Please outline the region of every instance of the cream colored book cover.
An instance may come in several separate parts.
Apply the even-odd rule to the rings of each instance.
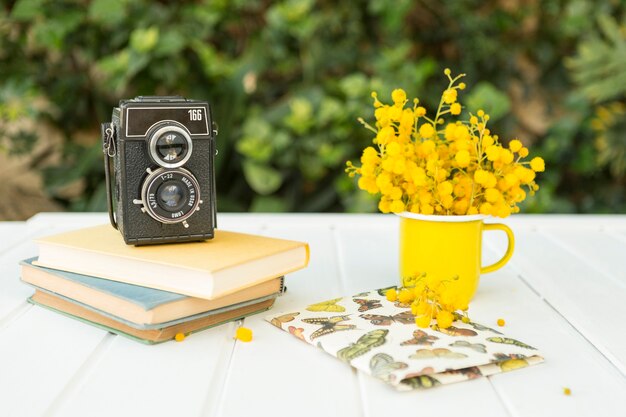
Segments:
[[[39,258],[36,265],[164,290],[202,298],[213,299],[303,268],[309,263],[309,248],[307,243],[248,234],[217,230],[214,239],[201,242],[140,246],[126,245],[118,232],[108,224],[54,235],[35,240],[39,247]]]

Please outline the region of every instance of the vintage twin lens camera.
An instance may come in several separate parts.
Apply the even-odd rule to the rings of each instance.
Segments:
[[[137,245],[207,240],[213,237],[216,224],[216,210],[214,164],[216,134],[209,104],[204,101],[188,100],[178,96],[146,96],[120,101],[119,106],[113,109],[111,122],[102,124],[108,208],[111,224],[120,231],[126,243]],[[111,160],[114,168],[111,176]]]

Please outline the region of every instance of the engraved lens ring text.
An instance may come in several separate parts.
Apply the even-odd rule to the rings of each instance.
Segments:
[[[143,184],[141,194],[141,200],[146,213],[159,222],[171,224],[185,221],[198,210],[201,202],[199,185],[196,179],[188,170],[181,168],[171,169],[159,168],[148,175]]]

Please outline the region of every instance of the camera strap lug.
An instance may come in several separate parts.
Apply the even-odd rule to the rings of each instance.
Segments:
[[[219,131],[218,124],[214,121],[212,121],[212,130],[213,138],[215,139],[218,135]],[[218,157],[219,151],[216,146],[214,155]]]
[[[111,158],[115,156],[116,152],[116,144],[114,136],[113,125],[109,123],[106,123],[102,125],[108,125],[107,127],[103,126],[104,135],[103,142],[103,151],[107,156]]]
[[[101,131],[103,143],[104,163],[106,188],[107,202],[109,217],[111,225],[116,229],[118,228],[114,213],[113,200],[111,185],[110,160],[116,155],[116,144],[114,127],[112,123],[101,123]]]

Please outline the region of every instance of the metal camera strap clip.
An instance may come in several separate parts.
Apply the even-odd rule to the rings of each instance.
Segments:
[[[104,129],[103,151],[109,158],[113,158],[116,153],[116,143],[115,143],[113,127],[112,125],[107,123],[109,126]]]
[[[114,127],[112,123],[101,123],[101,131],[103,142],[104,163],[107,198],[107,202],[110,222],[113,227],[117,229],[117,224],[114,213],[113,202],[113,198],[111,188],[110,161],[116,154],[116,143]]]

